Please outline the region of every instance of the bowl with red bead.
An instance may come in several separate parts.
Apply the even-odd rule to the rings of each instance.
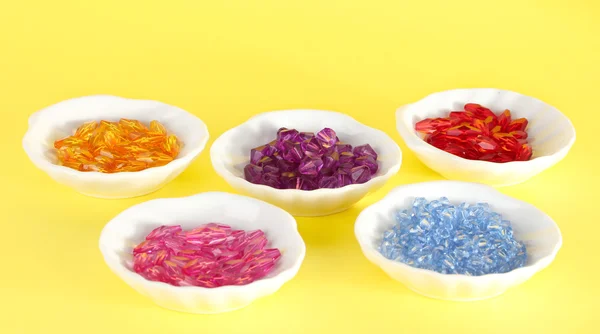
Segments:
[[[369,193],[383,186],[387,180],[399,170],[402,156],[399,146],[384,132],[367,126],[347,115],[337,112],[318,110],[284,110],[263,113],[253,117],[244,123],[225,132],[212,145],[210,154],[214,170],[237,190],[276,205],[297,216],[323,216],[346,210]]]
[[[399,108],[396,113],[397,129],[406,144],[425,165],[448,179],[477,182],[495,186],[506,186],[521,183],[556,164],[565,157],[575,141],[576,136],[574,127],[568,118],[556,108],[538,99],[507,90],[477,88],[475,89],[458,89],[434,93],[416,102]]]
[[[187,197],[150,200],[127,209],[106,224],[100,236],[99,247],[106,263],[113,272],[135,290],[164,308],[189,313],[208,314],[232,311],[247,306],[257,299],[273,294],[297,274],[305,255],[305,245],[297,229],[296,221],[289,213],[268,203],[249,197],[221,192],[207,192]]]
[[[69,99],[47,107],[31,115],[29,119],[29,126],[22,142],[24,150],[34,165],[58,182],[86,195],[101,198],[126,198],[144,195],[158,190],[184,171],[204,149],[209,137],[208,129],[202,120],[183,109],[157,101],[133,99],[107,95],[94,95]]]

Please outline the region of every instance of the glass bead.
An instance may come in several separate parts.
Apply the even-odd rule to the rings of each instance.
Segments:
[[[501,273],[510,271],[525,265],[527,261],[527,251],[525,245],[514,238],[511,224],[498,213],[494,212],[487,203],[483,203],[454,205],[446,198],[430,201],[423,198],[415,198],[410,210],[399,210],[393,214],[394,225],[384,232],[379,249],[382,255],[391,260],[399,261],[418,268],[427,269],[446,274],[460,274],[478,276],[493,273]]]

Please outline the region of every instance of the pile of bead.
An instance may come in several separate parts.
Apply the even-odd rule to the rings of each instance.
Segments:
[[[388,259],[405,263],[413,267],[435,271],[444,274],[461,274],[475,276],[497,273],[505,273],[526,265],[527,253],[525,245],[513,237],[513,232],[510,222],[502,219],[501,215],[492,211],[487,203],[452,205],[446,197],[429,202],[423,198],[415,198],[411,210],[398,211],[395,215],[396,222],[392,228],[384,232],[382,241],[379,247],[380,253]]]
[[[178,156],[180,149],[180,143],[174,134],[168,135],[164,126],[154,119],[147,127],[137,120],[122,119],[116,123],[104,120],[98,122],[92,121],[83,124],[75,131],[74,135],[55,141],[54,146],[57,151],[58,160],[60,165],[80,171],[88,172],[92,171],[106,173],[129,172],[141,171],[148,168],[162,166],[167,164]]]
[[[325,128],[315,134],[308,132],[299,132],[293,129],[282,128],[278,130],[276,140],[262,146],[253,148],[250,153],[250,163],[244,167],[244,175],[246,180],[253,183],[266,185],[278,189],[289,189],[312,190],[323,188],[337,188],[352,184],[358,184],[367,182],[374,176],[378,169],[377,154],[369,144],[354,147],[339,140],[334,130]]]
[[[133,270],[148,280],[164,282],[176,286],[197,286],[211,288],[227,285],[244,285],[265,277],[274,267],[281,255],[280,250],[266,248],[268,241],[261,230],[250,231],[234,230],[229,226],[215,223],[210,223],[184,232],[180,226],[161,226],[150,232],[144,241],[133,249]]]
[[[420,133],[425,134],[424,140],[428,143],[447,152],[466,159],[487,161],[501,163],[513,161],[528,161],[532,155],[532,148],[527,142],[528,135],[526,131],[528,123],[527,119],[523,118],[512,120],[510,110],[506,110],[498,117],[489,109],[478,104],[469,103],[464,106],[464,111],[452,111],[446,118],[427,118],[416,123],[415,130]]]

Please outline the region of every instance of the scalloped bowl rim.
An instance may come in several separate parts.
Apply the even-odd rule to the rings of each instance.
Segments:
[[[61,101],[46,107],[32,114],[28,120],[28,128],[22,140],[23,147],[30,159],[41,169],[46,170],[50,170],[86,180],[94,179],[107,180],[125,177],[143,177],[159,171],[175,169],[182,167],[189,163],[203,151],[209,139],[209,134],[207,126],[201,119],[187,111],[178,107],[169,104],[154,100],[150,100],[129,98],[113,95],[89,95],[69,99]],[[39,145],[40,143],[33,142],[32,135],[36,127],[36,121],[41,115],[59,108],[61,104],[83,99],[119,99],[142,103],[151,103],[160,106],[171,108],[184,117],[195,120],[201,128],[205,135],[192,149],[184,155],[179,155],[172,161],[165,165],[161,166],[148,168],[140,171],[132,172],[102,173],[100,172],[84,172],[50,162],[47,158],[42,155],[32,152],[31,145]]]
[[[102,230],[99,240],[99,247],[106,262],[110,261],[117,266],[120,275],[127,276],[137,283],[153,288],[166,288],[169,292],[176,293],[181,293],[183,289],[189,292],[193,291],[200,294],[217,294],[254,289],[269,285],[273,282],[279,281],[284,283],[292,279],[299,269],[305,257],[306,247],[304,242],[297,228],[297,224],[294,217],[281,208],[260,200],[254,198],[236,194],[216,191],[204,192],[189,196],[173,198],[163,198],[155,199],[143,202],[130,207],[121,212],[107,223]],[[108,237],[104,231],[112,225],[122,223],[119,218],[126,214],[133,212],[157,202],[170,202],[180,200],[189,200],[211,195],[213,194],[226,195],[262,203],[272,209],[279,210],[285,213],[289,219],[285,222],[279,222],[279,224],[288,224],[295,229],[297,242],[302,248],[299,255],[294,261],[293,265],[273,276],[259,279],[245,285],[228,285],[212,288],[208,288],[197,286],[175,286],[162,282],[148,280],[123,265],[119,256],[105,246],[103,240]]]
[[[363,251],[368,250],[375,254],[377,261],[388,264],[394,267],[414,273],[451,281],[459,280],[469,282],[492,280],[502,277],[512,276],[516,276],[524,272],[534,273],[541,270],[551,263],[562,246],[562,235],[558,226],[547,214],[528,203],[509,196],[490,186],[482,184],[458,181],[443,180],[441,181],[433,181],[402,185],[393,189],[382,199],[365,208],[357,217],[355,225],[355,235]],[[413,267],[407,264],[397,261],[391,260],[385,257],[375,248],[370,245],[370,239],[359,233],[359,226],[370,223],[362,220],[372,211],[377,212],[378,207],[384,206],[383,202],[391,199],[396,193],[428,184],[446,184],[467,185],[470,187],[478,187],[487,191],[491,194],[498,198],[502,198],[534,209],[542,216],[547,218],[553,222],[554,231],[558,234],[558,240],[551,252],[547,255],[538,259],[532,263],[505,273],[496,273],[477,276],[472,276],[461,274],[444,274],[425,269]],[[382,267],[381,263],[374,262],[380,267]]]
[[[415,102],[403,105],[396,110],[397,129],[407,146],[414,151],[419,151],[424,150],[436,154],[440,154],[456,162],[463,163],[467,162],[473,165],[478,165],[484,167],[495,166],[499,168],[509,168],[517,165],[532,164],[544,165],[546,160],[552,160],[552,157],[568,152],[573,145],[576,139],[576,131],[570,119],[556,108],[540,99],[509,90],[490,88],[460,88],[432,93]],[[453,92],[476,91],[491,91],[489,90],[502,92],[528,98],[539,102],[553,109],[568,122],[570,131],[572,135],[569,141],[562,147],[552,154],[534,157],[533,159],[525,161],[512,161],[504,163],[497,163],[488,161],[476,160],[471,160],[459,157],[429,144],[417,135],[413,129],[414,123],[409,127],[403,117],[404,110],[412,106],[441,94],[448,94]]]
[[[218,174],[224,177],[230,176],[232,181],[243,186],[260,189],[274,194],[282,191],[310,196],[317,196],[321,194],[338,194],[356,189],[363,188],[368,189],[372,181],[380,178],[385,180],[397,173],[400,168],[402,160],[402,152],[398,146],[389,135],[382,131],[368,126],[358,121],[349,115],[339,112],[326,110],[312,109],[286,109],[280,110],[264,112],[253,116],[243,123],[235,127],[228,130],[216,139],[210,150],[211,160]],[[289,113],[291,112],[313,112],[335,114],[344,118],[370,131],[379,133],[379,135],[383,135],[389,139],[389,143],[394,144],[397,150],[394,163],[389,168],[387,172],[381,175],[377,175],[366,182],[361,184],[352,184],[338,188],[321,188],[309,191],[296,189],[278,189],[270,187],[266,185],[250,183],[242,177],[237,176],[233,174],[225,167],[223,167],[224,163],[217,156],[216,150],[221,148],[223,138],[226,138],[236,131],[242,129],[252,123],[260,120],[266,118],[275,113]],[[215,162],[220,164],[218,169]]]

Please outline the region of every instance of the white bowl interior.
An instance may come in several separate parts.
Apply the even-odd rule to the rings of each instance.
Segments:
[[[290,110],[286,111],[278,111],[261,114],[252,118],[247,122],[223,134],[224,151],[229,153],[220,157],[224,168],[230,173],[240,178],[244,178],[243,168],[249,163],[250,149],[263,145],[276,139],[278,129],[282,127],[293,128],[301,132],[311,132],[315,133],[326,127],[332,128],[336,133],[340,141],[348,143],[354,147],[359,145],[368,144],[378,153],[378,159],[379,169],[375,176],[384,175],[399,162],[399,153],[395,145],[389,146],[390,139],[382,132],[365,126],[348,116],[340,113],[315,110]]]
[[[30,120],[30,127],[26,141],[39,144],[30,146],[32,153],[52,163],[57,165],[57,158],[54,146],[54,141],[74,134],[76,128],[85,122],[102,120],[117,121],[122,118],[135,119],[147,125],[153,120],[157,120],[162,123],[170,134],[175,134],[182,143],[182,148],[176,160],[185,158],[191,154],[197,153],[198,148],[205,145],[208,135],[206,127],[198,118],[179,108],[155,101],[129,99],[113,96],[91,96],[67,100],[46,108],[33,115]]]
[[[483,185],[451,181],[440,181],[436,182],[428,182],[398,187],[390,192],[385,198],[364,210],[357,220],[356,233],[360,243],[378,254],[381,260],[390,261],[381,255],[378,250],[384,231],[392,227],[395,223],[393,216],[398,210],[411,209],[414,197],[423,197],[430,201],[446,196],[452,204],[487,202],[492,210],[501,214],[503,218],[511,222],[515,238],[525,243],[528,256],[526,266],[533,266],[542,259],[555,255],[562,242],[562,238],[559,229],[552,219],[538,209],[531,205],[505,195],[491,187]],[[399,265],[405,265],[398,262]]]
[[[414,130],[414,125],[421,120],[432,117],[446,117],[450,111],[462,111],[465,103],[477,103],[489,108],[498,115],[506,109],[511,110],[512,119],[526,117],[529,123],[527,130],[529,142],[533,149],[532,159],[542,156],[553,155],[568,145],[573,139],[575,135],[573,128],[568,118],[555,108],[537,99],[514,92],[495,89],[458,89],[432,94],[421,100],[406,107],[404,114],[404,119],[406,123],[411,125],[411,129],[418,137],[423,137]]]
[[[209,192],[183,198],[161,199],[148,201],[127,209],[108,223],[102,232],[100,246],[106,258],[119,263],[121,267],[132,274],[137,275],[132,269],[132,251],[135,246],[143,241],[146,235],[155,228],[164,225],[181,225],[184,230],[194,228],[200,225],[215,222],[229,225],[235,229],[249,230],[262,229],[269,242],[266,247],[279,249],[283,255],[266,278],[275,276],[282,272],[298,267],[304,256],[305,247],[298,232],[294,218],[286,212],[270,204],[244,196],[218,192]],[[140,276],[139,280],[146,280]]]

